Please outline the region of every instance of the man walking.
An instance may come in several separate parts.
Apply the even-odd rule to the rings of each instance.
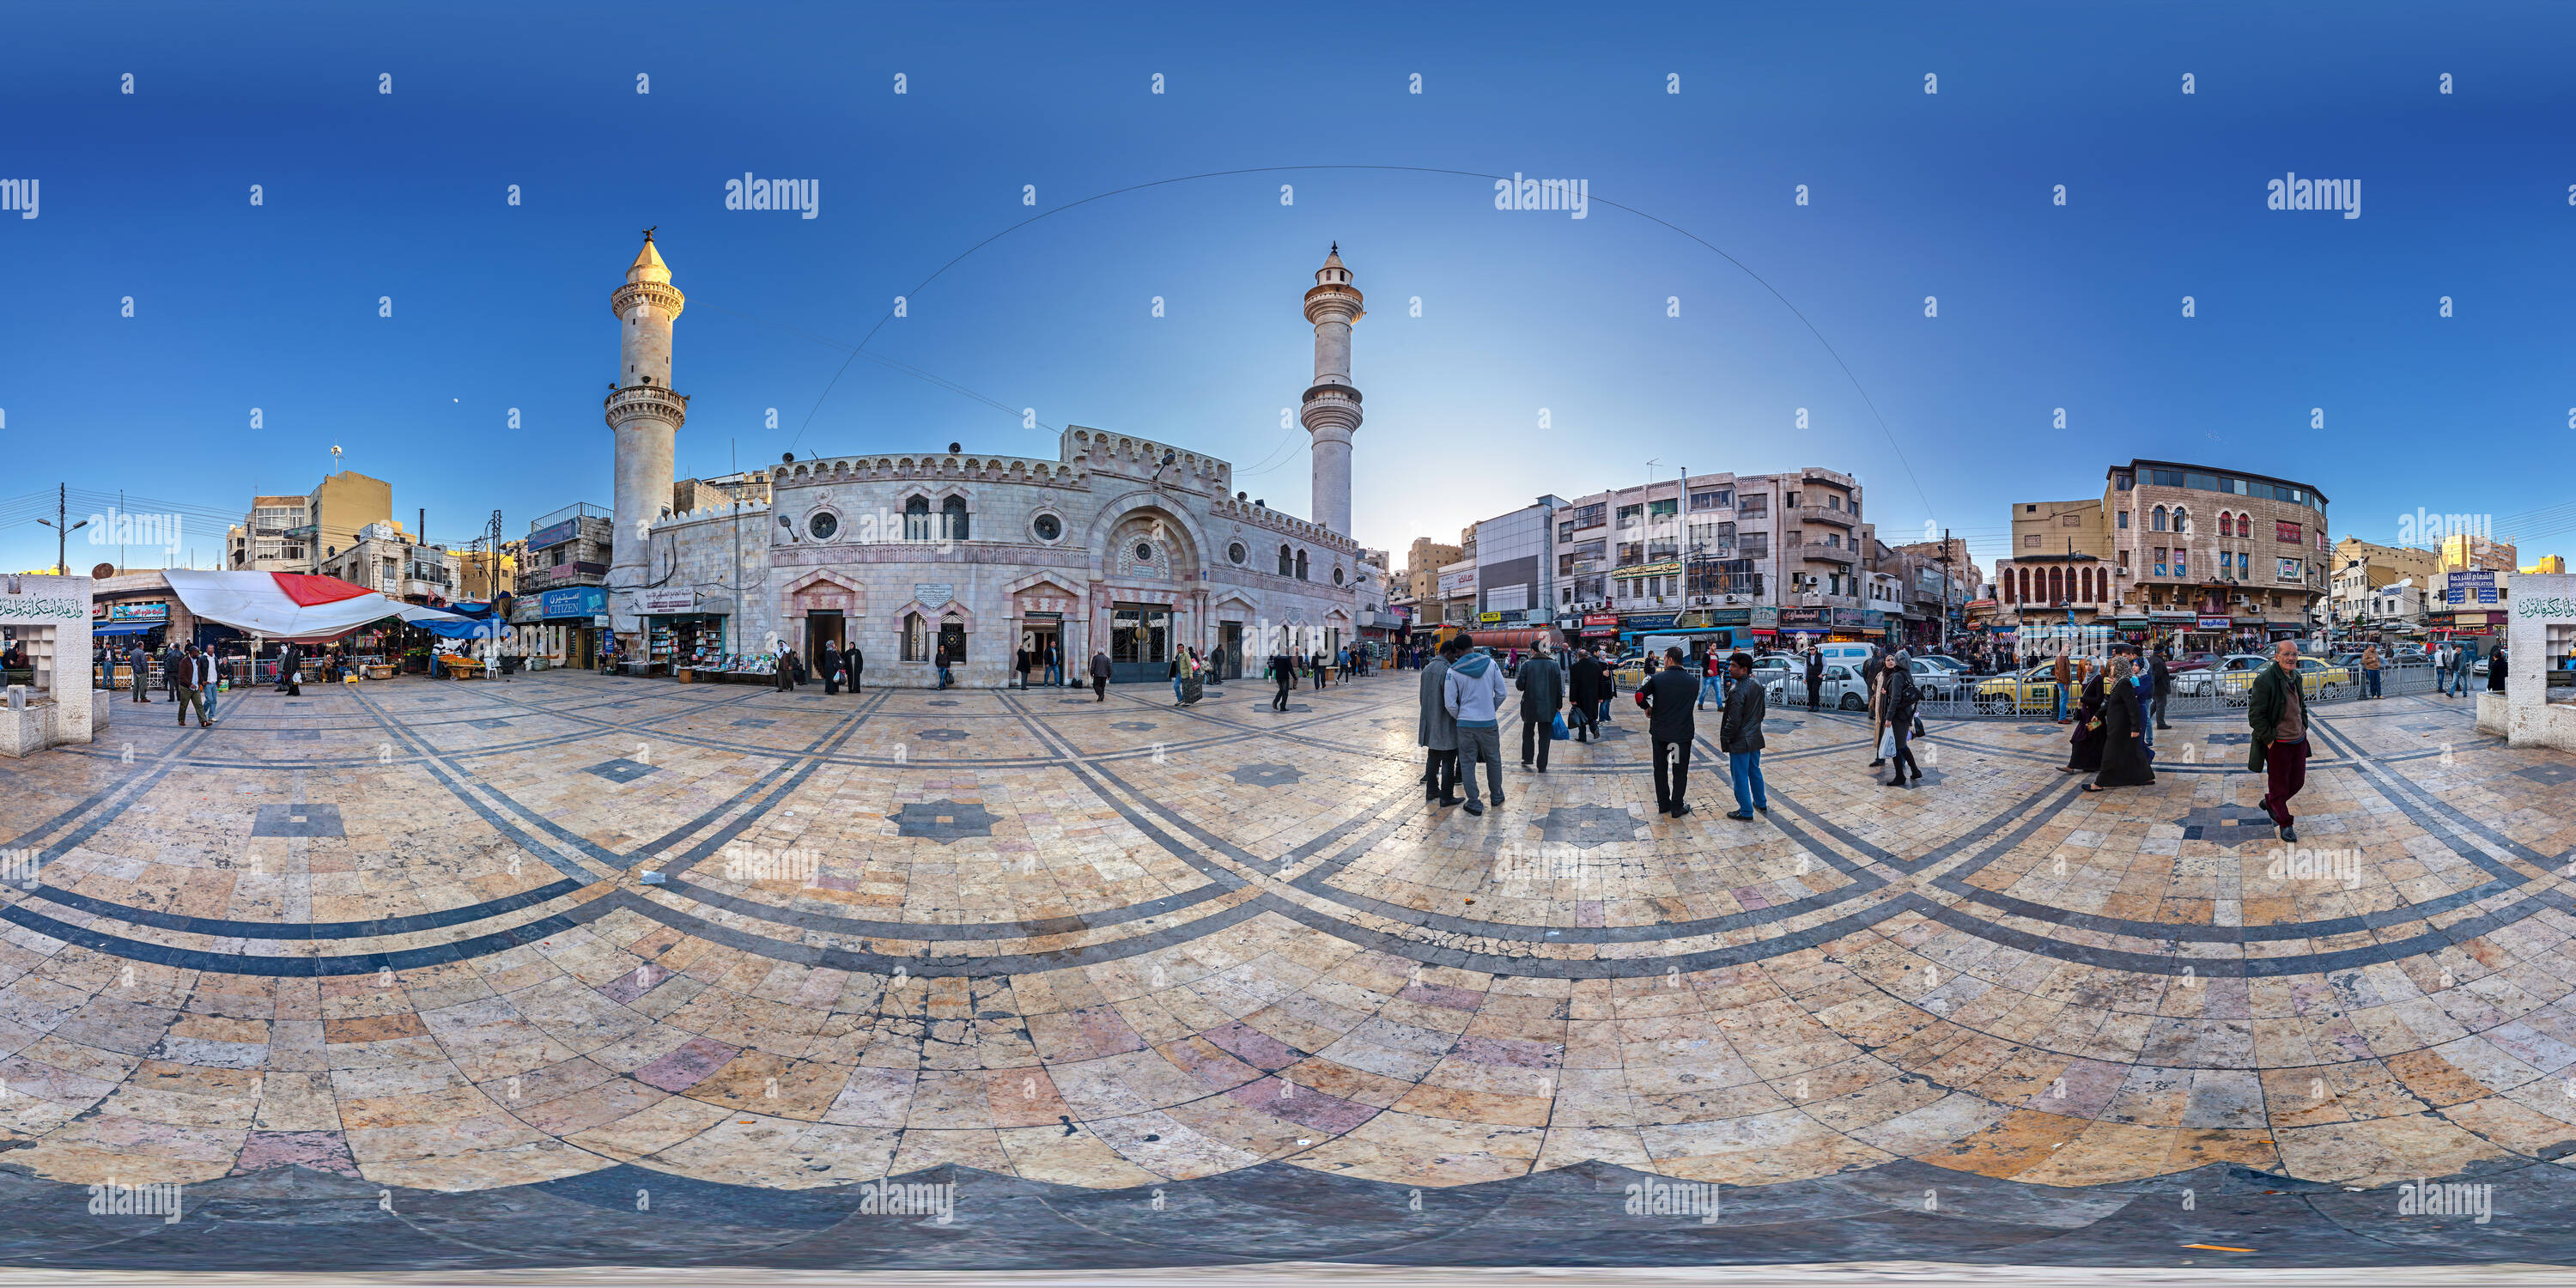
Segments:
[[[792,650],[782,645],[778,652],[776,660],[775,683],[776,690],[782,693],[790,692],[795,684],[796,659]]]
[[[1521,692],[1521,768],[1530,771],[1535,741],[1535,769],[1539,774],[1547,771],[1553,728],[1565,696],[1564,678],[1547,643],[1543,640],[1535,645],[1532,656],[1520,666],[1514,683]]]
[[[1295,656],[1284,648],[1270,657],[1270,668],[1276,687],[1270,708],[1275,712],[1286,712],[1298,675]]]
[[[1683,667],[1683,654],[1677,646],[1666,649],[1663,667],[1640,684],[1635,700],[1648,713],[1654,784],[1659,812],[1678,818],[1692,812],[1685,798],[1688,766],[1695,726],[1693,700],[1699,687]]]
[[[818,653],[818,661],[825,686],[826,697],[837,694],[840,678],[841,656],[835,640],[825,639]]]
[[[1419,668],[1417,743],[1426,749],[1424,780],[1426,799],[1445,807],[1461,803],[1455,792],[1457,777],[1457,725],[1446,704],[1446,679],[1450,650],[1445,642],[1439,656]],[[1293,678],[1283,682],[1283,702],[1286,684],[1293,683]]]
[[[1105,702],[1105,689],[1111,674],[1111,662],[1105,651],[1095,651],[1089,667],[1096,702]]]
[[[138,703],[150,704],[152,700],[147,697],[147,681],[150,656],[138,638],[132,646],[127,661],[131,674],[130,684],[132,700]]]
[[[2073,669],[2065,646],[2061,645],[2056,651],[2052,674],[2055,691],[2055,705],[2056,723],[2064,724],[2069,722],[2068,707],[2074,679]]]
[[[291,696],[300,696],[300,672],[302,661],[300,645],[290,641],[283,651],[280,667],[281,690]]]
[[[1029,687],[1029,675],[1034,663],[1033,650],[1023,645],[1015,650],[1014,662],[1020,690],[1026,691]]]
[[[1728,756],[1730,776],[1738,808],[1726,817],[1741,821],[1751,821],[1756,811],[1767,813],[1767,793],[1759,761],[1765,745],[1762,727],[1766,714],[1767,699],[1762,685],[1751,682],[1753,660],[1749,654],[1738,651],[1728,659],[1728,672],[1732,681],[1723,699],[1719,745]]]
[[[1059,646],[1051,636],[1044,649],[1044,675],[1051,688],[1061,687],[1063,678],[1062,673],[1062,660]]]
[[[1457,772],[1465,787],[1465,810],[1473,816],[1485,812],[1479,798],[1475,771],[1480,762],[1484,765],[1493,803],[1498,808],[1504,803],[1498,715],[1506,691],[1500,663],[1487,652],[1473,650],[1472,639],[1463,632],[1451,642],[1457,647],[1444,676],[1444,703],[1456,723]]]
[[[185,652],[181,645],[174,641],[166,647],[162,656],[164,685],[170,699],[173,703],[178,702],[182,676],[182,664],[185,658]]]
[[[1820,649],[1811,641],[1806,650],[1805,661],[1805,679],[1810,713],[1818,710],[1823,679],[1823,659]]]
[[[2278,839],[2288,844],[2298,841],[2289,802],[2303,787],[2309,751],[2296,641],[2285,639],[2275,644],[2273,663],[2259,672],[2249,688],[2247,709],[2252,745],[2247,770],[2266,773],[2266,792],[2260,805],[2275,823]]]
[[[1570,716],[1570,732],[1573,740],[1581,742],[1595,740],[1591,736],[1596,727],[1594,717],[1598,708],[1602,666],[1588,648],[1577,645],[1567,668],[1568,676],[1567,684]]]
[[[860,692],[862,685],[864,662],[864,654],[854,641],[841,654],[842,663],[847,675],[847,680],[851,693],[856,694]]]
[[[2152,689],[2152,729],[2170,729],[2166,716],[2171,676],[2169,653],[2167,649],[2159,648],[2149,663],[2148,672]],[[2151,749],[2152,740],[2150,735],[2148,741]]]
[[[2365,646],[2361,662],[2368,698],[2375,699],[2381,698],[2381,660],[2376,643]]]
[[[1702,678],[1695,709],[1705,709],[1712,697],[1718,698],[1723,708],[1723,697],[1721,677],[1725,674],[1719,658],[1713,647],[1703,653],[1699,660]]]
[[[949,646],[944,640],[936,647],[934,661],[937,677],[936,690],[944,690],[952,684],[951,669],[953,662]]]
[[[178,664],[169,668],[168,674],[179,704],[176,723],[184,728],[190,708],[196,709],[201,727],[210,727],[215,721],[212,711],[215,680],[211,656],[199,652],[197,645],[190,644]]]

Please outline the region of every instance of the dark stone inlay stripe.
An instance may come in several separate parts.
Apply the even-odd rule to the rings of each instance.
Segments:
[[[265,940],[328,940],[389,936],[442,928],[501,915],[556,899],[584,888],[582,882],[564,878],[548,885],[495,900],[431,912],[370,920],[314,923],[276,923],[200,917],[127,906],[47,885],[30,893],[56,905],[132,924],[212,937]]]
[[[385,952],[338,956],[254,956],[174,947],[95,932],[34,913],[22,905],[0,906],[0,919],[77,946],[131,960],[147,961],[176,968],[240,975],[280,977],[333,977],[452,964],[508,950],[574,928],[573,913],[558,914],[525,925],[451,943]]]

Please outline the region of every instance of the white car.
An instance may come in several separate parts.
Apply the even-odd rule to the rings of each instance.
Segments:
[[[2241,692],[2242,686],[2251,681],[2245,679],[2229,682],[2220,680],[2221,675],[2258,672],[2271,662],[2269,656],[2256,654],[2231,654],[2214,659],[2208,667],[2173,674],[2171,681],[2175,695],[2206,696],[2224,687],[2232,687]]]
[[[1820,705],[1845,710],[1866,710],[1868,706],[1868,687],[1853,667],[1830,662],[1823,666]],[[1803,660],[1795,672],[1757,669],[1756,676],[1766,685],[1766,701],[1774,707],[1803,706],[1807,697]]]

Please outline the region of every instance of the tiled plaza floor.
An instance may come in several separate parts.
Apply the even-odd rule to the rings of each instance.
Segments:
[[[2465,703],[2416,696],[2324,712],[2294,853],[2260,819],[2239,723],[2181,722],[2161,736],[2156,786],[2081,795],[2055,727],[1983,722],[1933,729],[1922,789],[1886,790],[1865,769],[1867,729],[1838,713],[1774,712],[1767,817],[1728,821],[1723,762],[1703,738],[1689,819],[1655,815],[1640,716],[1599,746],[1555,745],[1550,774],[1507,773],[1508,803],[1480,818],[1423,805],[1409,673],[1301,694],[1286,715],[1244,682],[1179,711],[1164,690],[822,694],[546,673],[487,683],[392,682],[225,695],[211,731],[121,700],[100,743],[0,766],[0,844],[18,864],[0,899],[0,1204],[16,1211],[0,1262],[155,1266],[190,1221],[197,1268],[555,1265],[602,1258],[798,1265],[1069,1267],[1310,1258],[1439,1265],[1889,1258],[2142,1264],[2295,1255],[2300,1265],[2542,1258],[2576,1247],[2576,898],[2576,763],[2476,736]],[[80,1209],[105,1184],[181,1183],[191,1214],[178,1223]],[[2492,1219],[2400,1212],[2400,1184],[2492,1184]]]

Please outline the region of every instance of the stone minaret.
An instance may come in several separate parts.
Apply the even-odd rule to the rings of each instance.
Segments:
[[[615,532],[609,581],[612,628],[622,634],[639,628],[630,588],[654,580],[645,532],[672,502],[675,477],[675,433],[685,420],[687,399],[671,390],[672,328],[685,303],[647,229],[644,246],[627,271],[625,283],[612,294],[612,309],[621,325],[621,360],[616,389],[605,399],[605,416],[614,433],[614,488]]]
[[[1313,521],[1344,537],[1351,533],[1351,437],[1362,421],[1361,394],[1351,383],[1351,326],[1364,315],[1362,294],[1350,285],[1351,275],[1340,259],[1336,242],[1304,298],[1304,315],[1315,328],[1313,384],[1304,394],[1301,421],[1311,434]]]

